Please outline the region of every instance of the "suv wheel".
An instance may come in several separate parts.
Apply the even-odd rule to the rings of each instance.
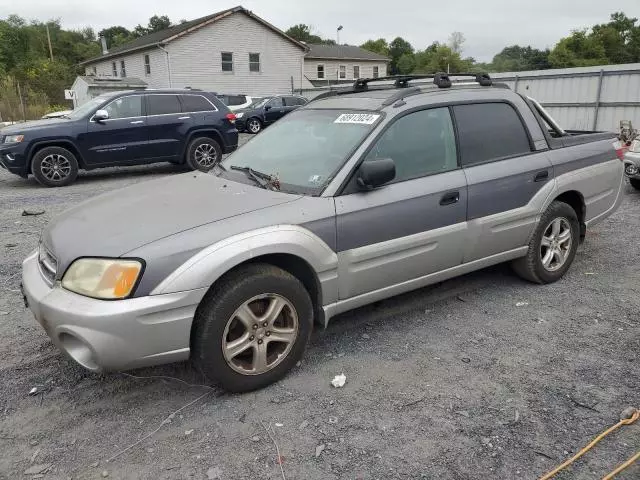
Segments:
[[[76,180],[78,172],[78,163],[76,157],[69,151],[60,147],[47,147],[40,150],[34,155],[32,163],[32,172],[37,181],[44,186],[51,187],[59,187],[68,185]]]
[[[192,359],[208,378],[220,384],[224,389],[234,392],[244,392],[264,387],[280,379],[301,359],[312,330],[313,318],[313,308],[308,292],[297,278],[285,271],[269,264],[254,264],[241,267],[228,274],[215,284],[197,310],[192,331],[191,344]]]
[[[186,162],[190,169],[206,172],[210,171],[222,158],[222,150],[218,142],[211,138],[205,137],[201,137],[193,140],[189,145],[187,149],[187,155]]]
[[[529,249],[526,256],[513,262],[513,267],[516,273],[523,278],[535,283],[546,284],[555,282],[562,278],[574,260],[580,240],[580,230],[579,221],[573,208],[564,202],[554,201],[542,216],[529,245]]]
[[[640,179],[638,179],[630,178],[629,180],[631,185],[637,190],[640,190]]]
[[[253,134],[258,134],[262,129],[262,123],[258,118],[252,117],[254,118],[250,118],[247,122],[246,127],[249,132]]]

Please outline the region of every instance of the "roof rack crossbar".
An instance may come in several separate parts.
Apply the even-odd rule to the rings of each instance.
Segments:
[[[493,82],[488,73],[459,73],[449,74],[442,72],[434,74],[424,74],[389,76],[374,78],[366,78],[356,80],[353,85],[353,92],[358,92],[367,90],[369,83],[383,81],[394,81],[395,88],[407,88],[410,81],[424,79],[434,79],[434,84],[441,88],[449,88],[452,83],[450,77],[471,77],[482,86],[491,86]]]

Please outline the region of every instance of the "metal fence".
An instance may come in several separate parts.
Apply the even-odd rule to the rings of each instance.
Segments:
[[[635,128],[640,127],[640,64],[627,64],[576,68],[490,74],[492,78],[508,84],[512,90],[536,99],[543,105],[564,129],[618,131],[622,120],[631,120]],[[303,89],[300,93],[310,100],[330,89],[326,87],[310,89]]]

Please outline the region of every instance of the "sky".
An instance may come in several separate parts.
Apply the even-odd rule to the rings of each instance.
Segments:
[[[488,61],[506,46],[515,44],[540,48],[552,47],[562,37],[575,30],[606,22],[613,11],[623,11],[629,16],[640,16],[640,0],[617,0],[611,3],[600,0],[453,0],[436,2],[432,0],[404,0],[396,4],[387,0],[325,0],[318,2],[283,0],[245,0],[241,5],[283,30],[294,24],[303,23],[311,25],[316,33],[324,37],[335,38],[337,26],[343,25],[340,42],[358,45],[369,39],[403,37],[417,49],[423,49],[435,41],[446,42],[451,32],[460,31],[466,37],[462,56],[471,56],[480,61]],[[121,0],[0,0],[0,19],[14,13],[28,19],[48,20],[59,19],[65,28],[79,28],[90,26],[96,30],[115,25],[131,28],[138,24],[146,25],[152,14],[167,15],[176,23],[181,19],[190,20],[238,5],[238,1],[186,0],[181,2],[174,0],[135,1]]]

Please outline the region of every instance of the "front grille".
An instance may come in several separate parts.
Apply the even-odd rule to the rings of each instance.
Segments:
[[[57,267],[57,261],[54,255],[45,247],[41,244],[39,250],[38,261],[41,273],[47,283],[51,286],[54,284],[56,275]]]

